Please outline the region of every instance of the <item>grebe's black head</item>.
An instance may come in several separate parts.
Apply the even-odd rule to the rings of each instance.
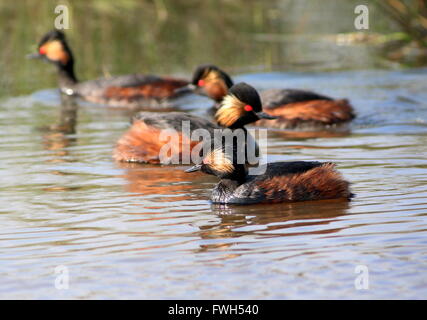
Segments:
[[[193,75],[191,86],[196,93],[203,95],[205,95],[218,102],[227,94],[229,88],[233,86],[233,82],[228,74],[214,65],[207,64],[198,66]]]
[[[61,68],[72,67],[74,61],[72,53],[66,41],[65,35],[63,32],[56,30],[52,30],[44,35],[40,41],[38,47],[38,53],[30,55],[29,58],[41,58],[58,66]]]
[[[260,97],[257,91],[251,86],[243,82],[237,84],[230,88],[228,95],[225,96],[220,105],[220,106],[215,115],[216,120],[220,125],[231,128],[239,128],[256,121],[260,119],[276,119],[276,117],[267,114],[262,111],[262,105]]]
[[[240,181],[243,181],[246,175],[246,169],[244,164],[238,164],[237,161],[236,149],[229,150],[223,146],[215,149],[207,153],[207,155],[203,157],[203,159],[201,163],[190,168],[184,172],[192,172],[199,171],[216,176],[222,179],[228,179]]]

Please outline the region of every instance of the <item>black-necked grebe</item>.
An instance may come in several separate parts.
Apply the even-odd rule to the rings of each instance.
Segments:
[[[74,61],[72,52],[66,40],[64,33],[60,31],[54,30],[44,35],[38,46],[38,53],[29,55],[30,58],[41,58],[57,66],[59,77],[59,85],[62,92],[69,95],[76,95],[87,101],[100,104],[116,107],[123,107],[133,109],[150,109],[169,108],[174,107],[173,99],[182,95],[186,91],[177,92],[177,89],[184,87],[189,83],[185,80],[151,75],[143,75],[139,74],[125,75],[82,82],[78,82],[74,72]]]
[[[341,125],[349,122],[355,117],[354,110],[347,99],[334,99],[314,92],[295,89],[269,89],[260,92],[263,108],[268,113],[277,117],[276,120],[266,122],[262,120],[256,122],[254,126],[263,126],[272,128],[289,129],[315,127],[327,127]],[[193,75],[192,82],[187,87],[197,93],[208,96],[216,102],[221,101],[223,95],[227,94],[227,88],[231,87],[233,83],[230,77],[227,73],[215,66],[211,65],[202,65],[197,68]]]
[[[244,126],[260,119],[276,119],[263,112],[260,98],[256,90],[250,86],[244,83],[239,83],[230,88],[229,92],[224,98],[216,112],[215,117],[217,124],[215,124],[206,119],[192,115],[177,112],[157,114],[143,112],[136,115],[130,128],[118,141],[113,153],[113,157],[116,161],[127,162],[150,163],[160,163],[159,153],[166,142],[160,139],[161,131],[167,129],[175,129],[178,133],[178,138],[172,147],[172,152],[180,157],[188,156],[187,152],[191,152],[192,148],[200,142],[191,140],[191,134],[197,129],[207,129],[212,138],[214,134],[214,129],[228,128],[232,130],[238,129],[242,129],[247,138],[247,132]],[[187,133],[181,129],[184,121],[188,121],[190,125]]]
[[[309,162],[303,161],[270,163],[262,166],[257,169],[261,174],[253,175],[248,174],[247,166],[236,161],[237,157],[235,152],[227,152],[225,146],[221,148],[214,149],[203,158],[202,163],[187,169],[186,172],[201,171],[219,177],[221,181],[214,187],[211,197],[212,203],[225,204],[247,204],[292,202],[316,200],[337,199],[349,200],[353,195],[349,189],[349,183],[343,179],[340,173],[336,171],[334,163]]]

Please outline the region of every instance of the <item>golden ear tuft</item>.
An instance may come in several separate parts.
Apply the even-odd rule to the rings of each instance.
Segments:
[[[217,70],[207,69],[204,73],[199,81],[203,82],[203,85],[198,85],[204,88],[206,92],[209,97],[216,101],[221,101],[228,91],[228,87],[221,73]]]
[[[233,163],[232,162],[223,151],[222,149],[215,149],[212,151],[204,158],[203,163],[207,165],[212,169],[221,172],[228,173],[232,173],[234,169]]]
[[[220,74],[217,70],[206,70],[201,78],[207,82],[214,82],[220,80],[222,81],[222,78]]]
[[[222,102],[220,107],[217,111],[215,115],[216,121],[221,125],[227,127],[231,126],[234,123],[241,117],[245,114],[245,103],[239,100],[236,96],[230,94],[225,96]]]
[[[53,61],[58,61],[65,65],[69,60],[69,56],[67,52],[66,52],[62,43],[58,40],[53,40],[46,43],[42,46],[40,47],[39,51],[41,51],[45,52],[46,57],[49,59]]]

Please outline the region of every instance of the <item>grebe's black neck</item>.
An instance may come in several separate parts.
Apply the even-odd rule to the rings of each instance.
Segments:
[[[221,184],[228,187],[232,187],[236,188],[247,181],[247,172],[246,165],[244,164],[238,164],[234,163],[234,168],[232,172],[224,175],[218,176],[221,178],[220,183]],[[236,162],[237,158],[235,161]]]
[[[74,68],[74,64],[73,60],[70,60],[66,65],[60,64],[62,63],[57,63],[58,72],[58,76],[59,88],[66,93],[67,89],[72,89],[78,82],[77,78],[75,75]]]

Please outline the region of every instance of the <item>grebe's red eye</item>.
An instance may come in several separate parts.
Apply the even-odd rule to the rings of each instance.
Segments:
[[[39,48],[39,52],[41,55],[45,55],[46,53],[46,49],[44,47],[40,47],[42,48]]]
[[[253,110],[252,106],[248,105],[245,105],[244,108],[245,111],[249,111],[248,112]]]
[[[198,82],[198,86],[203,87],[205,85],[205,81],[203,80],[199,80]]]

